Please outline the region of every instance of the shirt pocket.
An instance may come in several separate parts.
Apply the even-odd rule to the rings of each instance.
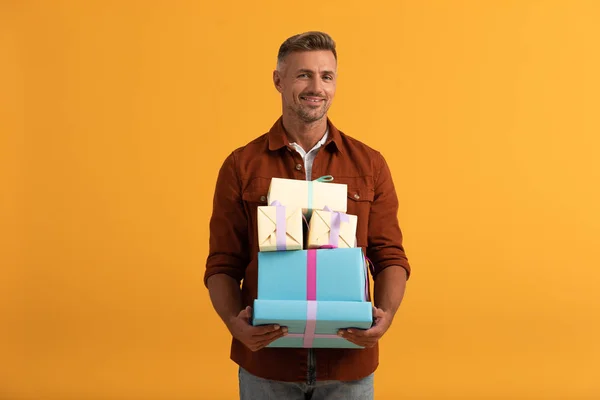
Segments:
[[[267,205],[268,188],[262,189],[253,189],[255,188],[246,190],[242,194],[242,200],[247,204],[263,205]]]
[[[242,199],[245,204],[263,205],[267,205],[267,201],[270,184],[270,179],[255,177],[245,183],[244,188],[242,191]]]
[[[242,192],[242,201],[248,223],[247,230],[248,228],[248,237],[250,246],[253,251],[258,251],[257,239],[258,235],[257,216],[258,218],[258,207],[263,206],[267,206],[267,197],[269,188],[267,187],[253,186],[255,187],[249,187]]]
[[[369,203],[373,202],[374,198],[374,190],[366,185],[348,185],[347,196],[348,196],[349,204],[353,204],[350,202],[354,202],[358,204]]]
[[[368,237],[369,217],[372,203],[374,199],[374,189],[366,184],[362,183],[359,184],[355,183],[348,186],[347,195],[347,214],[353,215],[357,215],[357,228],[356,232],[357,246],[360,247],[366,247],[368,242]]]
[[[251,227],[256,225],[257,214],[259,206],[267,206],[267,203],[269,187],[261,185],[252,185],[243,190],[242,195],[242,199],[247,215],[248,219],[251,223],[249,224]]]

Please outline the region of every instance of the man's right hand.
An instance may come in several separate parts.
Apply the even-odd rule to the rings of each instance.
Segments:
[[[252,351],[257,351],[263,348],[275,340],[283,336],[287,335],[287,327],[281,327],[278,325],[253,326],[250,322],[252,314],[252,308],[249,306],[244,309],[235,317],[229,321],[228,327],[233,336],[240,341]]]

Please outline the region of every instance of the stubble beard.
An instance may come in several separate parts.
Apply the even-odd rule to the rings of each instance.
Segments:
[[[298,116],[300,120],[306,123],[312,123],[320,120],[324,117],[328,110],[326,103],[321,108],[317,109],[307,109],[301,106],[293,109],[294,113]]]

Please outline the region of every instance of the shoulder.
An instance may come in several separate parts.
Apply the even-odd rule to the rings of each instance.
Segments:
[[[244,158],[250,156],[255,156],[263,152],[268,149],[268,144],[267,133],[266,133],[259,136],[247,143],[243,145],[236,148],[231,152],[230,157],[233,157],[237,159]]]
[[[379,168],[385,163],[385,159],[381,152],[381,151],[350,135],[340,130],[339,132],[342,149],[342,151],[346,153],[355,160],[368,160],[374,167]]]
[[[224,163],[233,166],[237,169],[254,159],[258,159],[268,151],[268,144],[267,135],[266,133],[259,136],[247,143],[236,148],[229,152],[225,158]]]

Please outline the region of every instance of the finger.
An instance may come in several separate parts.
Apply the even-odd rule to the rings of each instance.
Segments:
[[[385,316],[385,312],[381,309],[376,307],[373,307],[373,318],[374,320],[382,318]]]
[[[362,347],[369,348],[373,346],[378,341],[372,338],[366,338],[358,337],[351,335],[344,335],[343,338],[350,342]]]
[[[287,329],[288,328],[284,327],[277,330],[258,335],[254,335],[252,336],[252,340],[261,341],[265,340],[269,340],[274,337],[282,336],[287,334]]]
[[[277,332],[264,338],[256,341],[256,343],[260,344],[265,345],[265,346],[274,341],[278,339],[287,335],[287,333],[281,332]]]
[[[249,306],[248,305],[245,309],[241,310],[239,314],[238,313],[238,318],[242,318],[248,321],[251,319],[252,313],[252,308]]]
[[[360,338],[360,337],[364,338],[377,337],[382,334],[381,326],[376,325],[371,328],[367,329],[358,329],[352,328],[344,329],[340,330],[341,334],[345,336],[351,336]]]
[[[344,331],[340,332],[340,336],[347,340],[365,347],[372,347],[382,336],[382,332],[374,328],[364,331],[356,330]]]
[[[350,335],[345,335],[341,337],[353,343],[360,344],[360,345],[369,346],[375,343],[380,339],[376,337],[371,337],[367,338],[363,337],[358,337]]]
[[[343,338],[354,343],[362,345],[368,345],[376,342],[380,339],[380,335],[374,336],[362,336],[358,335],[355,333],[345,333],[341,335],[339,335]]]
[[[283,328],[276,324],[272,324],[268,325],[264,325],[252,327],[251,335],[254,337],[258,336],[262,336],[266,334],[268,334],[272,332],[277,332],[283,330],[281,329]],[[284,327],[286,330],[287,332],[287,328]]]
[[[251,350],[256,351],[257,351],[265,347],[274,341],[288,334],[281,331],[277,332],[270,337],[266,339],[257,341],[251,346],[250,345]]]

